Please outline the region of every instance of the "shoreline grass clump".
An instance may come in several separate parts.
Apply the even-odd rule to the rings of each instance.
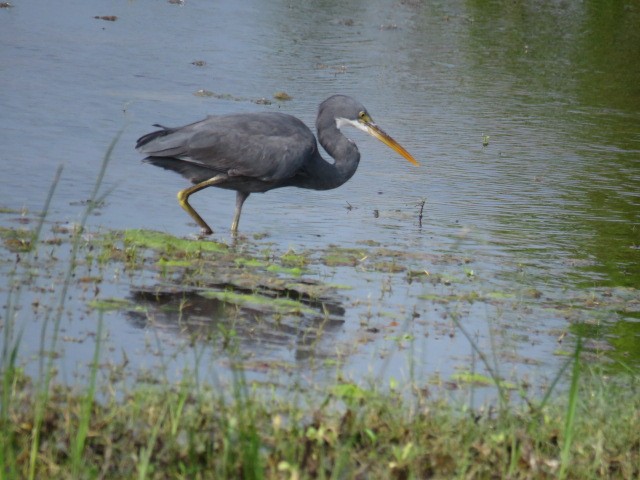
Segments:
[[[8,396],[8,408],[0,421],[2,449],[1,467],[7,478],[26,478],[31,470],[37,478],[264,478],[269,479],[294,478],[637,478],[640,473],[640,401],[638,377],[607,379],[588,369],[581,375],[571,396],[548,402],[540,408],[535,404],[496,409],[470,409],[458,402],[425,397],[417,387],[411,394],[372,390],[346,382],[314,392],[314,398],[303,392],[277,396],[268,388],[247,383],[239,367],[230,385],[217,389],[184,381],[173,385],[143,386],[95,402],[92,384],[84,391],[52,383],[43,411],[37,455],[31,466],[28,453],[33,447],[32,427],[37,421],[38,403],[42,401],[32,380],[16,371]]]

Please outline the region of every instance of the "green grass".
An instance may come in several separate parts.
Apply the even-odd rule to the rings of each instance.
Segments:
[[[298,301],[286,298],[272,298],[257,294],[245,294],[229,291],[201,291],[200,294],[203,297],[216,299],[228,303],[251,308],[262,307],[271,311],[282,313],[305,313],[315,314],[316,312]]]
[[[581,371],[580,354],[582,347],[582,341],[578,337],[578,341],[573,359],[573,367],[567,407],[564,424],[563,437],[563,443],[561,451],[561,462],[559,476],[560,480],[566,478],[570,465],[572,454],[572,447],[574,443],[575,425],[577,408],[579,397],[579,383]]]
[[[225,252],[228,248],[226,245],[212,241],[207,241],[183,239],[164,233],[150,230],[132,229],[124,232],[124,239],[125,245],[165,252],[173,254],[174,256],[198,254],[204,252]]]
[[[93,361],[90,369],[89,384],[85,393],[78,398],[79,406],[79,415],[77,425],[77,430],[70,435],[70,459],[71,467],[74,477],[78,478],[85,475],[83,464],[85,447],[89,433],[89,426],[92,416],[93,407],[95,402],[97,375],[99,369],[100,351],[100,347],[102,342],[103,324],[103,319],[101,314],[98,321],[98,325],[96,333],[96,345],[94,351]]]
[[[13,478],[25,478],[32,469],[38,478],[405,478],[636,478],[640,473],[640,447],[637,434],[640,429],[640,399],[638,378],[603,380],[598,373],[584,368],[570,393],[544,405],[514,406],[500,412],[471,410],[459,403],[427,398],[418,393],[382,392],[351,384],[337,384],[315,393],[315,400],[303,393],[284,398],[246,382],[240,367],[226,392],[186,383],[138,388],[100,402],[91,401],[92,385],[84,392],[55,386],[46,402],[35,462],[30,467],[27,453],[35,440],[29,434],[36,418],[34,387],[29,379],[16,374],[7,413],[0,426],[4,441],[3,472],[13,472]]]

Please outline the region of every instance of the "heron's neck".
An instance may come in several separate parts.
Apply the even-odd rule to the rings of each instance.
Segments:
[[[334,118],[326,119],[318,118],[316,126],[319,142],[329,155],[334,159],[334,163],[328,163],[317,151],[313,160],[306,169],[308,174],[308,188],[319,190],[326,190],[339,187],[351,178],[357,169],[359,163],[360,155],[355,143],[350,140],[338,129]]]

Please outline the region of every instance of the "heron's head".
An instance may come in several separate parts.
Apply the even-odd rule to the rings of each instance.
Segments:
[[[359,102],[349,96],[341,95],[334,95],[326,100],[320,105],[319,110],[318,119],[322,118],[326,119],[328,117],[334,120],[338,130],[347,125],[352,126],[376,138],[397,152],[414,165],[419,166],[419,164],[409,152],[383,130],[376,125],[364,106]]]

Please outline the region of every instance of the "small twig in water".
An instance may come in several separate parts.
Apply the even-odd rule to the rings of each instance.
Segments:
[[[424,206],[426,202],[425,198],[424,200],[423,198],[419,204],[419,212],[418,217],[419,223],[419,227],[422,227],[422,222]]]

